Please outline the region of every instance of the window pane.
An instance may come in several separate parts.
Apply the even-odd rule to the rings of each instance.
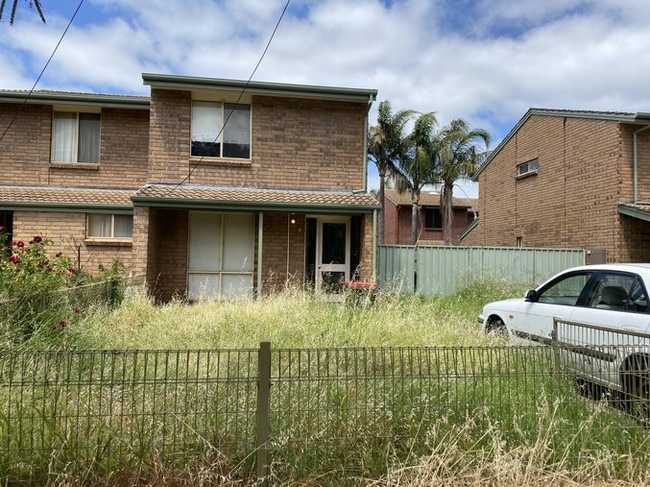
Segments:
[[[116,215],[114,218],[114,237],[132,237],[133,231],[133,217],[129,215]]]
[[[346,254],[346,229],[347,227],[345,223],[323,223],[322,230],[322,264],[345,264]]]
[[[221,214],[215,213],[198,213],[194,212],[190,213],[189,232],[190,245],[189,252],[189,269],[195,271],[216,271],[221,270]]]
[[[226,214],[224,217],[224,241],[223,243],[224,253],[223,271],[229,271],[240,272],[253,271],[254,237],[254,216],[251,214]]]
[[[219,276],[215,274],[190,274],[188,277],[188,286],[187,297],[189,300],[210,299],[216,299],[219,295]]]
[[[221,297],[225,299],[241,298],[245,298],[249,299],[253,298],[253,278],[252,274],[242,275],[234,275],[222,274],[222,282]]]
[[[246,105],[225,104],[224,111],[227,118],[227,123],[224,130],[224,157],[250,158],[250,107]]]
[[[221,104],[204,102],[194,102],[192,108],[192,116],[191,139],[192,144],[191,155],[196,156],[203,156],[216,157],[220,156],[220,132],[222,124],[222,119]]]
[[[52,161],[59,162],[76,162],[76,143],[77,113],[55,112],[53,116],[52,155],[51,155]]]
[[[79,113],[79,137],[78,162],[86,162],[99,163],[100,141],[100,114]]]
[[[92,214],[88,216],[88,220],[87,237],[111,237],[111,231],[112,215]]]

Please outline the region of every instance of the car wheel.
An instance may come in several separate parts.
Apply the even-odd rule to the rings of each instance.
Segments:
[[[637,355],[628,358],[623,378],[623,382],[625,391],[628,395],[628,402],[630,410],[634,415],[646,421],[650,420],[650,362],[649,357],[641,355]]]
[[[507,329],[502,319],[498,317],[493,318],[489,319],[486,328],[486,332],[491,335],[497,337],[501,337],[506,338],[508,335]]]

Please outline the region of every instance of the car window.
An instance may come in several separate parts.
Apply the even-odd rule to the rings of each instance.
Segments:
[[[540,290],[538,302],[543,303],[548,303],[572,306],[576,305],[581,294],[593,273],[581,273],[579,274],[573,274],[556,280]]]
[[[619,273],[603,273],[598,278],[588,302],[590,307],[601,309],[605,309],[630,312],[648,312],[648,307],[647,295],[642,282],[639,277],[631,274]]]

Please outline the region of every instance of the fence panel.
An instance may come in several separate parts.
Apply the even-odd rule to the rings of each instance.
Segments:
[[[30,479],[34,485],[43,485],[51,472],[80,473],[87,469],[106,474],[136,470],[145,465],[174,469],[197,463],[209,465],[214,458],[226,454],[232,461],[231,468],[251,469],[252,461],[248,456],[255,448],[255,423],[257,388],[257,350],[224,350],[220,351],[121,351],[1,352],[0,358],[0,477],[4,479]]]
[[[101,479],[104,484],[119,483],[119,475],[150,485],[161,479],[178,479],[176,472],[207,475],[217,471],[205,485],[220,485],[218,478],[249,479],[266,472],[280,485],[317,477],[321,486],[337,479],[379,478],[392,462],[404,463],[453,446],[488,452],[504,438],[512,451],[541,444],[549,462],[584,458],[586,452],[601,452],[604,440],[650,457],[639,445],[647,444],[644,427],[625,414],[603,408],[599,403],[579,397],[573,381],[558,368],[553,347],[439,347],[272,349],[267,341],[257,350],[0,352],[0,477],[5,484],[43,485],[63,478],[70,484]],[[268,463],[254,466],[255,458]],[[263,431],[256,430],[259,417]]]
[[[385,289],[411,291],[415,289],[422,295],[449,294],[477,279],[496,279],[532,287],[541,281],[564,269],[585,264],[586,252],[582,250],[521,248],[442,246],[398,246],[386,245],[379,247],[378,272],[380,286]]]

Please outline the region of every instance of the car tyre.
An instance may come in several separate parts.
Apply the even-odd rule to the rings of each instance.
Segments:
[[[508,338],[508,332],[504,322],[500,317],[496,317],[488,320],[486,328],[486,332],[490,335],[500,338]]]
[[[636,355],[628,358],[627,363],[623,377],[623,382],[625,390],[628,395],[628,401],[630,412],[644,421],[650,420],[650,357],[643,355]]]

